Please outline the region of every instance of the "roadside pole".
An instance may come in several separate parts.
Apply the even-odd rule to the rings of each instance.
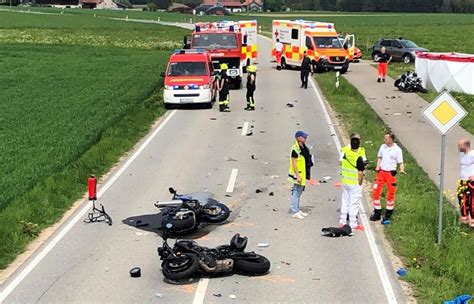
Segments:
[[[441,150],[440,173],[439,198],[438,205],[438,223],[437,244],[441,246],[442,230],[442,223],[443,217],[442,212],[443,208],[444,186],[445,156],[446,135],[449,130],[460,122],[467,114],[464,108],[446,91],[440,94],[436,99],[423,110],[423,114],[441,134]]]

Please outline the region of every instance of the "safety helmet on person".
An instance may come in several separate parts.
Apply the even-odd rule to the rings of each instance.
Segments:
[[[228,65],[226,63],[222,63],[220,66],[220,69],[223,70],[227,70],[228,69]]]
[[[255,73],[257,71],[257,67],[253,65],[249,65],[247,68],[247,71],[251,73]]]

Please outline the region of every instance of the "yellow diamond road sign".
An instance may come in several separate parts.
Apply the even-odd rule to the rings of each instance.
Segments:
[[[447,92],[443,92],[423,111],[423,115],[442,133],[440,134],[446,134],[449,130],[463,119],[467,114],[464,108]]]

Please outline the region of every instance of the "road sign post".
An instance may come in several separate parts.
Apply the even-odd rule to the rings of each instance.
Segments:
[[[443,92],[428,106],[424,109],[423,114],[441,134],[441,150],[440,173],[439,198],[438,207],[438,223],[437,244],[441,246],[442,230],[442,221],[443,217],[442,215],[443,203],[444,181],[445,159],[445,147],[446,135],[449,130],[460,122],[465,117],[467,113],[463,107],[447,92]]]

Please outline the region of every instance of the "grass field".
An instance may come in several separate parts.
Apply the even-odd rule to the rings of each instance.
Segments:
[[[474,294],[474,277],[471,270],[472,266],[471,256],[474,251],[474,233],[459,224],[457,211],[445,202],[443,240],[442,246],[438,247],[435,243],[437,228],[437,211],[436,204],[438,197],[438,190],[436,186],[404,148],[404,158],[407,170],[407,174],[397,179],[397,206],[394,215],[394,224],[385,228],[397,254],[408,268],[408,274],[405,279],[414,284],[417,297],[421,303],[441,303],[445,300],[453,298],[459,294]],[[342,116],[340,120],[344,122],[349,133],[356,131],[361,133],[362,142],[380,143],[386,128],[382,121],[366,102],[361,94],[342,77],[339,89],[334,88],[334,72],[317,75],[317,80],[324,94],[335,111]],[[378,145],[365,144],[367,155],[370,160],[376,159]],[[374,173],[370,172],[366,178],[370,181],[374,180]]]
[[[0,157],[0,169],[3,173],[0,182],[0,269],[5,267],[41,229],[55,222],[85,190],[85,182],[89,173],[103,174],[122,155],[129,149],[163,110],[159,93],[160,73],[164,68],[169,56],[170,50],[180,45],[183,30],[153,25],[132,24],[93,17],[89,15],[57,16],[0,12],[0,82],[2,86],[0,93],[0,139],[2,150]]]

